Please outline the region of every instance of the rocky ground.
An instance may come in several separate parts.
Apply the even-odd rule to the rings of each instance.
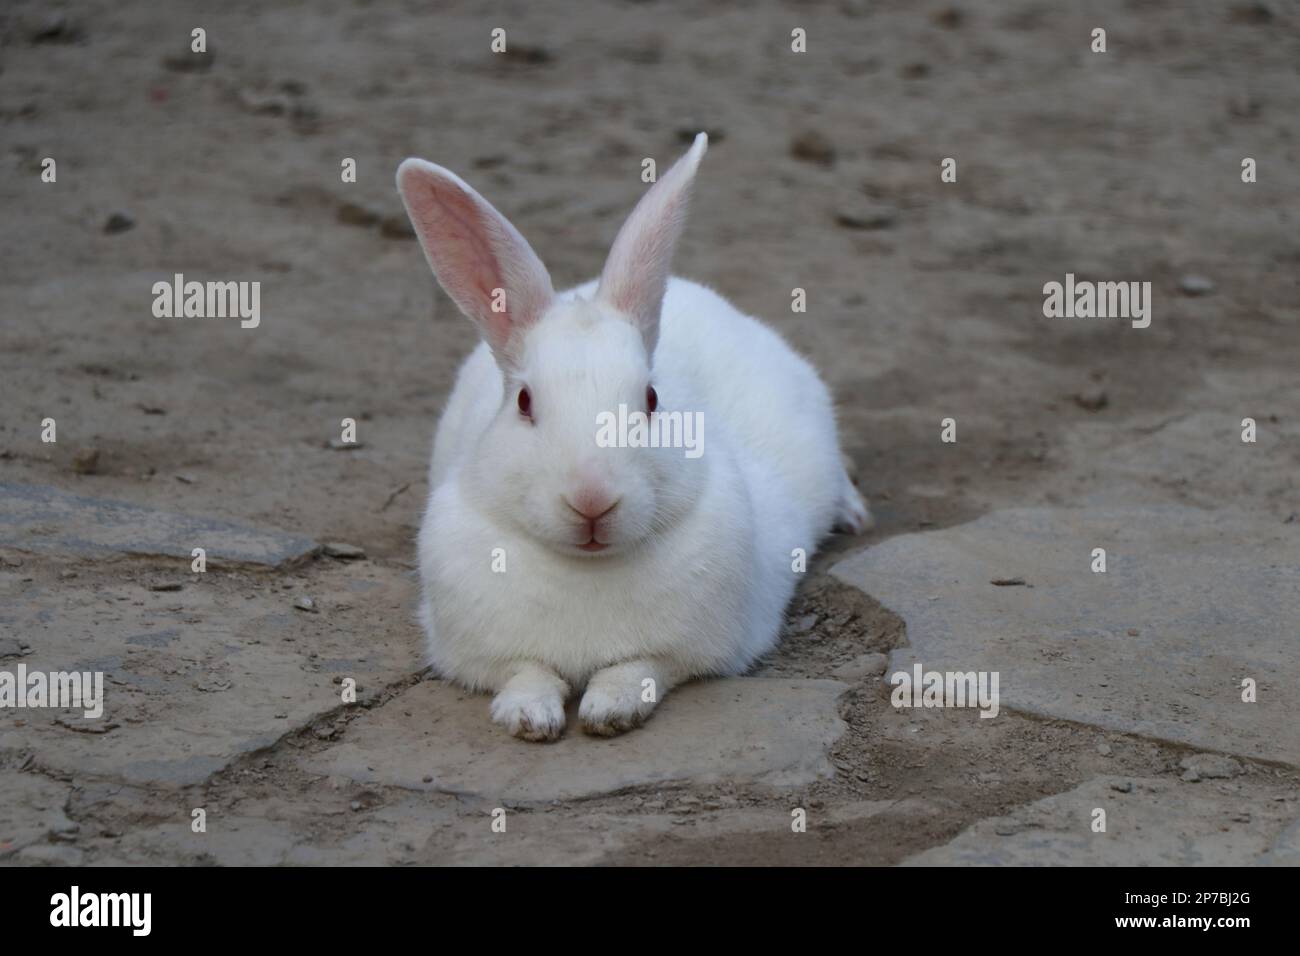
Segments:
[[[1298,388],[1300,13],[1292,2],[920,3],[513,3],[89,3],[15,2],[0,13],[0,602],[0,670],[103,670],[106,714],[96,722],[54,710],[0,710],[0,860],[11,863],[479,863],[1180,864],[1300,862],[1300,392]],[[822,369],[838,398],[845,441],[879,521],[867,536],[833,539],[806,573],[781,647],[750,676],[680,688],[641,731],[608,741],[572,733],[549,747],[511,740],[487,721],[487,704],[422,670],[412,564],[431,428],[474,332],[437,289],[403,220],[391,177],[400,158],[418,154],[461,172],[519,225],[563,284],[589,278],[639,191],[642,157],[668,161],[702,128],[712,135],[678,267],[771,322]],[[154,318],[151,284],[174,275],[262,282],[262,321]],[[1152,324],[1043,317],[1042,285],[1065,277],[1152,282]],[[918,662],[927,669],[999,672],[1001,711],[894,708],[884,677]],[[192,28],[207,29],[208,54],[188,52]],[[340,443],[341,419],[356,419],[358,444]],[[207,548],[208,571],[191,572],[191,547]],[[507,30],[508,53],[489,52],[494,27]],[[808,312],[791,313],[792,288],[807,289]],[[793,28],[807,30],[808,53],[789,51]],[[1090,51],[1092,28],[1107,29],[1107,53]],[[957,182],[940,182],[942,158],[957,159]],[[1241,182],[1242,157],[1257,160],[1258,182]],[[357,182],[340,182],[343,158],[357,160]],[[43,158],[57,159],[57,182],[41,182]]]

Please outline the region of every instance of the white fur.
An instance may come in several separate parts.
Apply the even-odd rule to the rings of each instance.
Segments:
[[[480,320],[486,339],[464,363],[437,430],[430,473],[430,496],[418,542],[430,661],[440,674],[475,689],[497,692],[491,716],[517,736],[544,741],[560,735],[569,689],[586,687],[578,715],[587,731],[608,736],[638,725],[672,686],[693,677],[741,673],[776,643],[799,575],[792,569],[797,549],[809,555],[837,521],[860,529],[867,514],[842,465],[830,395],[814,369],[770,329],[701,285],[666,275],[703,141],[646,193],[621,233],[601,279],[553,297],[537,314],[514,318],[508,341]],[[704,455],[690,460],[680,448],[597,448],[595,438],[598,412],[643,407],[646,383],[654,383],[662,410],[703,413]],[[458,241],[427,216],[418,221],[411,193],[445,170],[408,160],[398,180],[423,244],[442,245],[429,259],[446,286],[447,246]],[[457,260],[454,299],[475,319],[474,291],[501,276],[530,271],[504,263]],[[572,506],[579,488],[596,488],[618,507],[591,525]],[[524,385],[532,397],[532,421],[520,414],[516,401]],[[531,302],[550,290],[547,276],[519,296]],[[609,546],[594,555],[577,548],[588,536]],[[466,208],[493,210],[475,192]],[[495,227],[496,238],[518,236],[511,228]],[[494,557],[504,554],[505,573],[494,570]],[[532,250],[506,249],[528,261]],[[655,342],[652,369],[645,348]],[[437,178],[434,194],[452,180]]]

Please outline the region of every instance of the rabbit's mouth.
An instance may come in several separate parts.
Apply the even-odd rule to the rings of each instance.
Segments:
[[[602,551],[608,548],[608,544],[597,541],[593,536],[591,540],[583,544],[577,545],[579,549],[590,553],[594,553]]]

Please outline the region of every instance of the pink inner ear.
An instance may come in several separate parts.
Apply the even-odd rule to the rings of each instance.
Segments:
[[[505,359],[512,343],[512,334],[539,317],[553,296],[549,275],[526,241],[489,203],[447,171],[419,161],[407,161],[400,177],[400,188],[428,261],[445,291],[479,327],[500,361]],[[504,289],[504,312],[492,311],[495,289]]]
[[[667,280],[676,239],[681,230],[682,220],[683,195],[678,191],[670,194],[644,219],[635,224],[641,228],[632,230],[625,246],[617,250],[617,261],[610,277],[609,300],[612,305],[643,323],[653,322],[657,317]]]
[[[669,276],[674,249],[684,226],[695,171],[707,145],[707,137],[700,133],[689,152],[676,162],[641,198],[616,237],[600,279],[599,296],[624,313],[641,329],[648,351],[652,352],[657,341],[660,312]]]
[[[448,186],[433,178],[428,178],[418,188],[414,210],[426,225],[430,245],[427,251],[445,288],[472,316],[482,310],[484,319],[494,316],[501,319],[508,327],[509,295],[506,313],[492,313],[491,306],[492,290],[504,287],[498,261],[487,238],[487,225],[476,202],[460,189]]]

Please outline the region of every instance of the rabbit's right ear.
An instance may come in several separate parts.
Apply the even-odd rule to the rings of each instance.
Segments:
[[[411,157],[398,166],[397,186],[428,261],[440,284],[467,317],[476,322],[502,368],[514,363],[520,333],[540,318],[555,297],[551,280],[542,262],[515,227],[470,186],[445,168]]]
[[[646,191],[616,236],[599,281],[597,297],[624,313],[642,333],[648,355],[653,355],[657,343],[661,309],[667,286],[673,253],[684,226],[689,198],[697,167],[707,148],[707,134],[699,133],[695,138],[691,149]]]

